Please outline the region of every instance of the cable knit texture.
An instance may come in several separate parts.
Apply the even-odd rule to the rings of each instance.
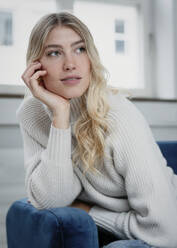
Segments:
[[[76,144],[76,139],[73,130],[73,126],[80,113],[78,99],[71,99],[71,106],[70,125],[68,129],[57,129],[52,124],[52,114],[48,107],[34,97],[27,97],[20,106],[17,112],[17,116],[19,121],[24,143],[24,159],[26,174],[26,187],[28,198],[35,207],[39,209],[69,206],[76,198],[94,205],[89,212],[96,224],[112,232],[122,239],[140,239],[152,246],[164,248],[177,248],[177,179],[171,168],[167,166],[166,161],[156,143],[149,127],[141,112],[136,108],[132,102],[120,93],[113,95],[110,93],[108,97],[109,103],[111,107],[109,112],[111,133],[106,137],[105,144],[105,157],[102,165],[99,169],[102,175],[95,175],[87,171],[84,177],[82,164],[80,161],[77,167],[73,167],[72,158],[72,152]]]

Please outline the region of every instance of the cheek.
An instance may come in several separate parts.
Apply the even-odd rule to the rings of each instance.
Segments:
[[[43,62],[41,62],[42,66],[42,69],[46,70],[49,75],[52,69],[52,66],[50,64]]]
[[[45,58],[42,58],[40,61],[40,62],[42,66],[41,68],[44,70],[48,71],[47,72],[46,76],[43,77],[43,81],[46,88],[47,89],[52,91],[53,90],[57,90],[55,89],[59,87],[58,81],[60,77],[60,65],[57,64],[56,61],[50,61],[50,62],[45,60]]]
[[[54,73],[52,72],[52,68],[44,63],[42,65],[42,69],[47,71],[47,74],[43,77],[43,81],[46,88],[46,89],[51,90],[49,89],[53,88],[53,83],[51,82],[54,82],[54,78],[56,77],[53,77]]]
[[[87,63],[87,70],[90,75],[91,72],[91,63],[88,58]]]
[[[89,60],[87,59],[85,59],[81,64],[81,66],[86,74],[89,75],[91,71],[91,65]]]
[[[55,65],[57,64],[51,65],[45,65],[44,63],[43,68],[44,69],[47,71],[47,75],[45,77],[46,80],[58,80],[60,77],[60,73],[61,75],[60,71],[60,67],[58,66]]]
[[[42,69],[46,70],[48,73],[49,74],[50,74],[55,71],[56,68],[59,67],[57,63],[55,62],[57,61],[46,59],[47,58],[43,58],[40,60],[41,66],[42,64]]]

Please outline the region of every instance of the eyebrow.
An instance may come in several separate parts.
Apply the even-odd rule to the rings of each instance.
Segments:
[[[52,48],[63,48],[63,46],[58,44],[50,44],[44,47],[46,48],[43,49]],[[76,45],[84,42],[83,40],[79,40],[74,42],[71,44],[71,48],[72,47]]]

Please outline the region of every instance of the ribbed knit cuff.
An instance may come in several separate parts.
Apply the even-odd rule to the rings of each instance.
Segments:
[[[102,208],[98,206],[94,206],[90,209],[89,214],[94,220],[96,224],[109,231],[113,233],[119,237],[120,238],[125,238],[124,234],[118,230],[116,228],[116,220],[119,214],[120,213],[113,212],[106,209]]]
[[[70,127],[67,129],[61,129],[55,128],[52,124],[50,130],[50,131],[47,148],[47,155],[50,160],[56,160],[57,162],[61,161],[65,161],[67,158],[67,160],[71,158],[71,127]]]

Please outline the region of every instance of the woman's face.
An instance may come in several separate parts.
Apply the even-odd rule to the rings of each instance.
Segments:
[[[46,89],[56,94],[68,99],[71,98],[79,97],[85,93],[89,86],[90,72],[90,62],[86,51],[84,42],[81,38],[75,31],[68,27],[62,26],[57,26],[50,32],[44,45],[44,51],[42,56],[40,60],[39,60],[42,65],[42,69],[46,70],[47,72],[46,76],[43,77],[43,79]]]

